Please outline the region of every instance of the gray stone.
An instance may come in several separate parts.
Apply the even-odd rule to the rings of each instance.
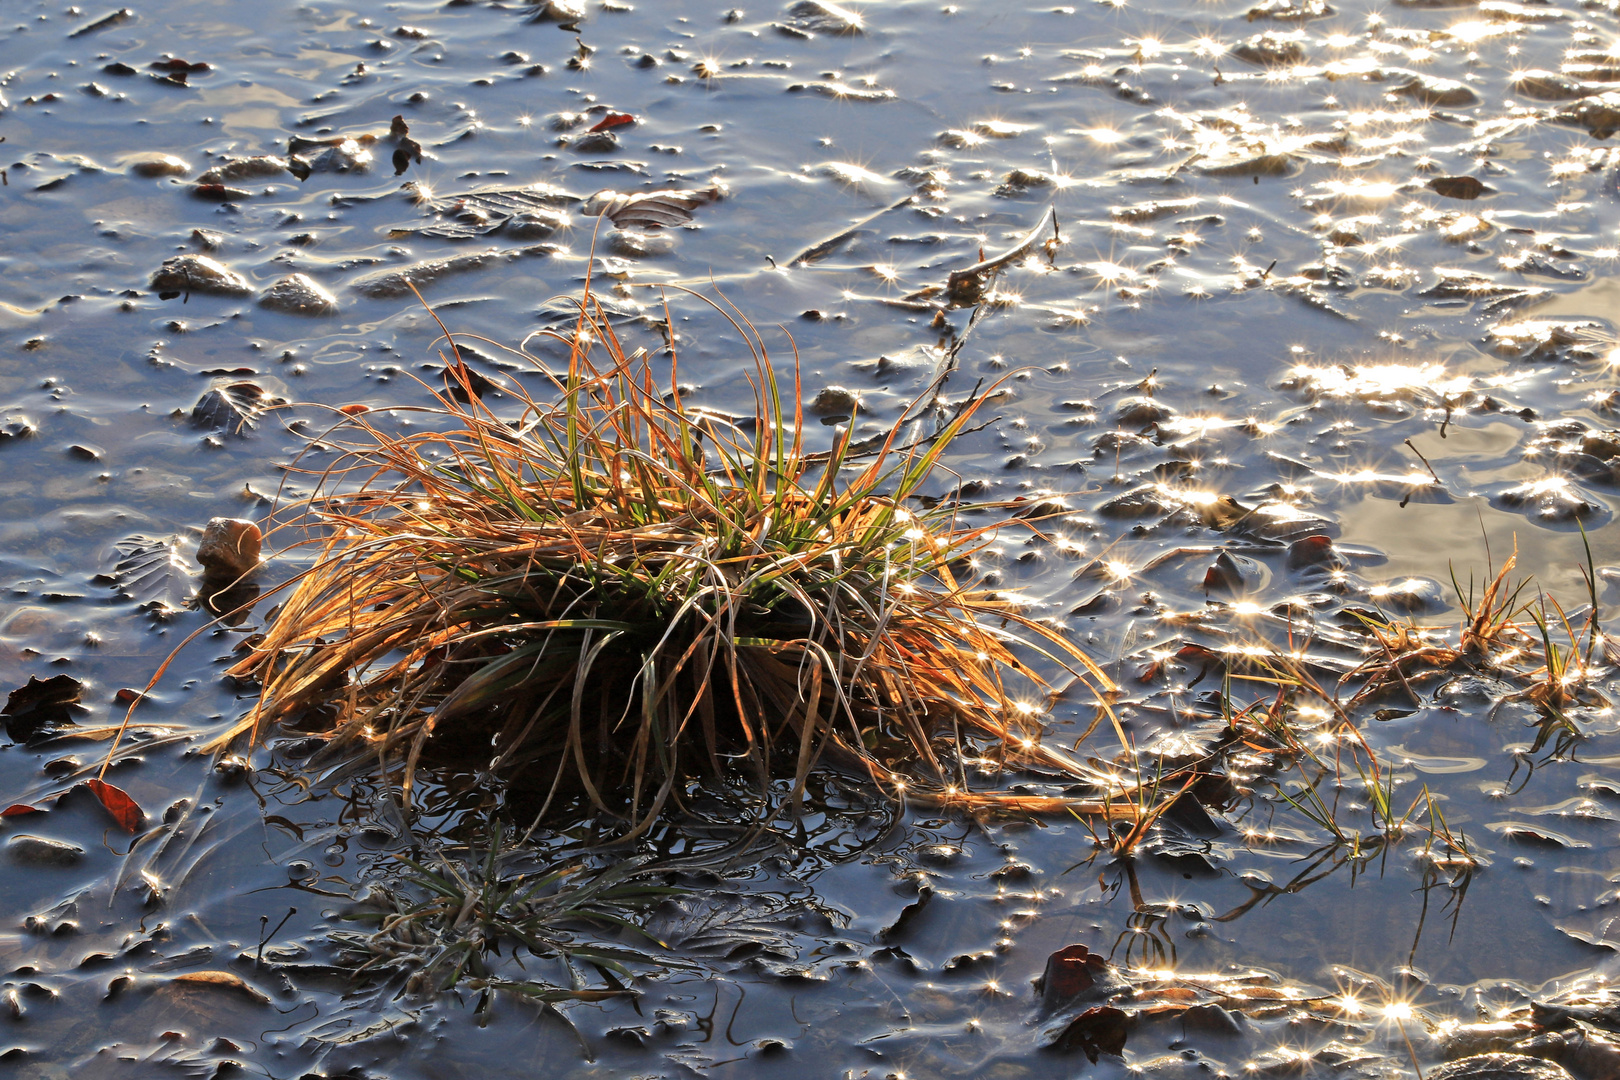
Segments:
[[[1530,1021],[1520,1020],[1465,1024],[1449,1029],[1441,1039],[1442,1053],[1446,1059],[1456,1060],[1483,1054],[1508,1051],[1517,1043],[1529,1037],[1534,1029]],[[1456,700],[1452,694],[1447,697]]]
[[[337,145],[328,147],[303,160],[310,172],[344,173],[369,169],[374,159],[371,150],[354,139],[346,139]]]
[[[544,0],[536,6],[537,10],[533,17],[538,20],[562,23],[573,23],[584,19],[586,15],[586,7],[582,0]]]
[[[801,34],[859,34],[863,29],[861,16],[849,8],[819,0],[799,0],[789,8],[781,28]]]
[[[192,254],[184,254],[167,259],[152,277],[151,286],[155,290],[235,296],[251,295],[252,287],[246,278],[213,258]]]
[[[858,410],[860,403],[858,394],[844,387],[835,385],[826,387],[819,391],[811,406],[811,411],[820,416],[842,415],[851,416]]]
[[[1541,70],[1528,70],[1514,76],[1511,83],[1515,91],[1523,96],[1545,101],[1577,100],[1587,95],[1587,90],[1579,81],[1560,74]]]
[[[634,258],[670,254],[675,248],[675,237],[665,230],[655,233],[637,229],[627,230],[616,230],[606,237],[606,246],[609,253],[625,258]]]
[[[1573,1080],[1570,1073],[1557,1064],[1534,1057],[1507,1053],[1489,1053],[1464,1058],[1439,1066],[1426,1074],[1426,1080]]]
[[[565,137],[561,142],[576,152],[592,154],[611,153],[619,147],[619,138],[611,131],[587,132],[574,136]]]
[[[152,178],[186,175],[190,169],[189,164],[180,158],[166,154],[157,154],[138,158],[130,164],[130,171],[138,176]]]
[[[208,522],[197,552],[197,560],[203,566],[206,577],[215,581],[234,581],[251,572],[260,562],[262,535],[258,525],[248,520],[217,517]]]
[[[376,299],[392,299],[411,295],[411,287],[424,288],[443,277],[479,269],[501,257],[500,251],[492,250],[444,259],[424,261],[394,270],[383,271],[367,275],[354,282],[353,288],[364,296]]]
[[[84,853],[84,849],[71,843],[27,834],[11,837],[6,846],[13,860],[26,865],[59,867],[73,865]]]
[[[266,289],[259,299],[259,305],[269,309],[294,314],[313,316],[334,314],[338,306],[336,297],[305,274],[297,273],[285,276]]]
[[[559,212],[548,209],[537,209],[532,211],[516,214],[506,220],[498,229],[503,235],[516,239],[544,239],[565,225],[564,215]]]
[[[287,172],[287,162],[283,158],[267,155],[230,159],[212,167],[198,177],[197,182],[203,184],[223,184],[280,175]]]
[[[1116,421],[1125,424],[1142,425],[1167,420],[1172,414],[1171,410],[1151,397],[1139,396],[1125,399],[1118,403],[1115,412]]]
[[[1426,75],[1413,75],[1407,82],[1396,88],[1395,92],[1427,105],[1446,107],[1465,107],[1479,104],[1479,95],[1465,83]]]

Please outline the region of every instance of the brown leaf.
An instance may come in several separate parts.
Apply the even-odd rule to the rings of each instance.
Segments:
[[[46,812],[41,808],[26,804],[17,803],[11,805],[0,811],[0,818],[9,818],[29,814]]]
[[[1465,176],[1443,176],[1431,178],[1426,186],[1443,197],[1462,200],[1473,200],[1478,198],[1489,189],[1477,178]]]
[[[134,833],[139,829],[145,817],[144,813],[131,796],[121,789],[98,779],[92,779],[85,782],[87,786],[113,818],[118,825],[127,832]]]
[[[182,988],[210,988],[234,991],[243,995],[260,1004],[267,1004],[271,1001],[268,996],[248,984],[239,976],[231,972],[220,970],[205,970],[180,974],[170,977],[169,982]]]

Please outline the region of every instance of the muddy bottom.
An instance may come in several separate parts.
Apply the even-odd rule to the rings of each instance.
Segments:
[[[1607,618],[1620,594],[1613,516],[1620,473],[1615,325],[1620,26],[1614,3],[1117,2],[702,5],[670,2],[259,4],[148,0],[126,9],[15,2],[0,14],[0,583],[0,688],[15,688],[0,756],[0,1063],[27,1076],[442,1076],[541,1068],[547,1076],[1014,1077],[1208,1073],[1406,1075],[1482,1049],[1526,1051],[1590,1080],[1615,1074],[1609,1041],[1620,763]],[[567,354],[538,331],[568,327],[587,277],[627,343],[677,349],[684,400],[729,415],[751,410],[747,353],[713,311],[675,286],[726,296],[758,326],[784,374],[798,354],[810,444],[888,433],[916,396],[996,386],[984,426],[953,443],[931,493],[1040,506],[1040,533],[1007,529],[976,570],[1088,648],[1121,686],[1117,714],[1076,749],[1104,786],[1150,801],[1175,770],[1202,761],[1208,777],[1144,830],[1064,814],[1010,821],[896,807],[827,774],[797,820],[714,782],[629,850],[593,850],[592,823],[529,832],[532,790],[447,769],[406,806],[380,772],[308,776],[304,733],[282,732],[223,760],[197,749],[253,706],[252,690],[220,676],[275,601],[220,626],[198,604],[197,546],[211,517],[256,519],[301,497],[336,456],[324,433],[348,414],[407,431],[442,376],[441,318],[500,416]],[[631,950],[622,971],[501,946],[440,994],[417,975],[466,939],[467,920],[419,914],[485,873],[509,883],[579,858],[583,876],[646,865],[669,894],[613,910],[641,929],[574,927],[572,946]],[[1461,632],[1513,554],[1517,629],[1471,655]],[[267,535],[260,589],[288,582],[310,558],[289,529]],[[1086,701],[1055,701],[1044,716],[1054,744],[1071,746],[1093,719]],[[176,646],[201,629],[138,707],[105,775],[98,774],[129,701]],[[1061,792],[1053,776],[984,774],[983,786]],[[735,850],[748,812],[772,819],[768,836]]]

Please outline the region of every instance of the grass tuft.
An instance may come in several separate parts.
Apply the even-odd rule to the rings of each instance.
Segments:
[[[587,286],[572,332],[544,332],[568,351],[566,372],[522,352],[549,381],[542,401],[510,389],[511,407],[486,405],[450,336],[446,386],[402,434],[380,413],[343,414],[321,441],[343,451],[299,510],[316,552],[254,647],[230,672],[260,685],[258,705],[215,743],[216,750],[288,722],[321,728],[328,742],[317,762],[382,763],[409,791],[419,764],[456,752],[544,793],[544,809],[578,798],[621,820],[625,838],[643,833],[698,773],[750,775],[760,784],[792,776],[794,801],[820,765],[862,775],[891,797],[977,808],[1098,811],[1100,803],[970,790],[967,762],[1085,776],[1076,760],[1042,742],[1045,683],[1024,662],[1078,676],[1105,715],[1113,683],[1083,651],[1004,597],[957,576],[999,526],[962,527],[953,503],[917,498],[952,440],[975,419],[984,394],[947,407],[920,398],[880,445],[854,444],[848,427],[820,454],[805,447],[797,362],[790,388],[780,383],[760,334],[730,303],[705,301],[729,322],[751,353],[752,416],[732,419],[685,403],[673,347],[627,351]],[[933,433],[904,445],[901,434],[933,416]]]

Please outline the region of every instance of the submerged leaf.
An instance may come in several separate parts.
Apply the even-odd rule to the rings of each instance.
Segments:
[[[196,426],[236,435],[245,435],[256,428],[272,398],[264,388],[253,382],[238,381],[217,384],[201,397],[192,410],[191,419]]]
[[[145,816],[143,811],[128,793],[113,785],[98,779],[89,779],[85,784],[121,828],[130,833],[134,833],[140,828]]]
[[[118,558],[110,574],[98,575],[97,581],[110,586],[119,599],[143,605],[158,603],[170,609],[179,609],[185,605],[192,593],[192,574],[181,553],[178,535],[161,538],[136,533],[115,543],[114,550]]]

